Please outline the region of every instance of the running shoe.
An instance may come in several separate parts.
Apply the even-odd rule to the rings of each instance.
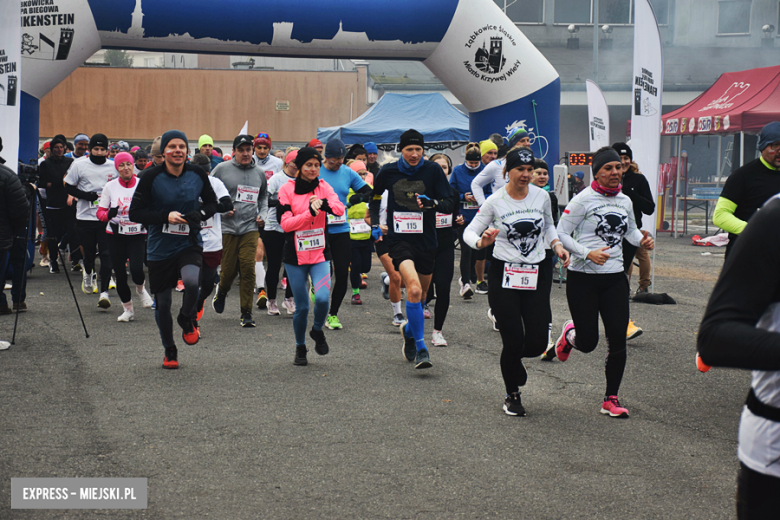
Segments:
[[[474,293],[470,286],[470,284],[466,283],[467,284],[462,284],[459,293],[461,297],[465,300],[470,300],[472,297]]]
[[[434,330],[432,333],[432,345],[439,347],[445,347],[448,345],[446,340],[443,336],[441,331]]]
[[[218,314],[222,314],[224,312],[226,295],[221,294],[218,289],[212,302],[212,307]]]
[[[403,314],[398,313],[400,314],[396,314],[393,318],[392,323],[395,326],[400,326],[405,323],[405,319],[403,315]]]
[[[508,415],[522,417],[526,416],[526,412],[524,408],[521,403],[521,398],[519,392],[514,392],[506,396],[505,401],[503,407],[504,412]]]
[[[359,294],[355,293],[357,294],[353,294],[351,298],[351,304],[354,305],[362,305],[362,302]]]
[[[402,351],[405,359],[409,362],[414,362],[417,352],[416,343],[414,337],[407,337],[405,329],[406,329],[408,322],[404,320],[400,327],[400,331],[403,337],[404,341],[402,348]]]
[[[562,363],[568,359],[573,346],[566,340],[566,335],[568,331],[574,328],[574,324],[572,320],[568,320],[563,325],[561,334],[556,342],[556,355]]]
[[[361,273],[361,277],[362,279],[366,279],[368,278],[368,274],[366,273]]]
[[[153,298],[148,291],[144,288],[142,293],[140,295],[142,306],[144,308],[152,308],[154,303],[154,299]]]
[[[424,304],[423,309],[424,319],[431,319],[432,316],[429,305],[428,304]]]
[[[152,310],[156,310],[156,299],[153,299],[151,307]]]
[[[319,355],[323,356],[329,353],[329,347],[327,342],[325,338],[324,332],[321,330],[310,329],[310,336],[315,342],[315,352]]]
[[[179,313],[177,317],[177,322],[182,329],[182,338],[187,345],[195,345],[199,341],[200,335],[197,327],[192,320]]]
[[[361,280],[361,283],[360,288],[363,289],[367,289],[367,284],[366,280]]]
[[[46,267],[50,265],[50,260],[47,254],[46,256],[42,256],[42,257],[39,264],[42,267]]]
[[[240,323],[242,327],[255,327],[256,325],[251,313],[246,312],[241,314]]]
[[[264,288],[260,288],[258,294],[258,296],[256,302],[256,306],[260,309],[265,309],[267,305],[268,298]]]
[[[98,273],[93,271],[92,276],[92,290],[93,294],[98,294],[99,290],[98,289],[98,285],[97,281],[98,277]]]
[[[99,300],[97,306],[101,308],[106,309],[110,307],[111,303],[109,297],[108,292],[104,292],[100,294]]]
[[[72,272],[83,272],[83,260],[79,260],[78,262],[72,262],[71,264],[71,268]]]
[[[415,369],[424,369],[431,368],[432,366],[429,353],[427,349],[422,349],[417,351],[415,359]]]
[[[552,361],[556,356],[556,343],[550,342],[545,351],[541,356],[541,361]]]
[[[12,309],[7,304],[5,305],[0,306],[0,315],[8,315],[13,313]]]
[[[60,271],[57,262],[52,262],[51,264],[50,262],[49,269],[51,274],[58,274]]]
[[[177,357],[177,348],[174,346],[165,348],[165,355],[163,365],[163,369],[178,369],[179,365]]]
[[[628,326],[627,328],[626,339],[629,340],[639,337],[643,332],[643,330],[634,324],[633,320],[629,320]]]
[[[11,345],[10,342],[4,341],[0,341],[0,350],[5,350],[9,349]]]
[[[199,322],[202,318],[204,311],[205,305],[205,301],[201,301],[196,316],[196,321],[198,321]]]
[[[280,283],[280,287],[282,290],[286,290],[288,282],[286,277],[283,277]]]
[[[629,411],[620,405],[617,396],[609,396],[603,398],[602,406],[600,412],[614,418],[629,418]]]
[[[83,293],[88,294],[92,294],[92,276],[84,270],[83,272],[82,289]]]
[[[183,292],[184,290],[184,285],[182,280],[180,278],[177,282],[177,284],[175,290],[178,292]]]
[[[698,352],[696,354],[696,364],[697,368],[700,372],[704,373],[708,372],[711,368],[711,366],[707,365],[702,361],[700,356]]]
[[[389,285],[384,281],[388,277],[387,273],[382,272],[380,276],[382,288],[381,289],[382,295],[384,299],[389,300],[390,298],[389,289]]]
[[[27,308],[26,302],[23,302],[19,303],[14,301],[13,306],[13,311],[26,312]]]
[[[267,306],[267,311],[268,315],[274,316],[275,315],[280,315],[280,313],[276,300],[269,300]]]
[[[116,282],[114,277],[113,276],[110,278],[109,285],[109,290],[114,289],[115,291],[116,287]]]
[[[339,320],[337,316],[332,315],[328,315],[326,319],[326,325],[330,330],[342,329],[343,327]]]
[[[498,328],[496,319],[492,312],[492,308],[488,308],[487,315],[492,324],[492,327],[494,331],[499,331],[499,328]]]
[[[118,322],[127,322],[134,321],[134,314],[133,312],[126,309],[124,311],[117,319]]]
[[[305,345],[296,345],[296,351],[294,359],[294,365],[299,366],[305,366],[308,364],[307,359],[307,350]]]
[[[487,282],[483,281],[479,282],[476,286],[475,291],[477,294],[487,294],[488,292],[488,286]]]
[[[290,297],[292,298],[285,298],[282,305],[287,310],[287,314],[289,315],[293,315],[295,313],[296,309],[294,298]]]

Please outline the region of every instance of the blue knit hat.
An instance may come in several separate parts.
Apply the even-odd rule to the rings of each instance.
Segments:
[[[333,139],[329,140],[325,148],[324,153],[325,158],[331,158],[346,157],[346,147],[342,140],[335,138]]]
[[[763,127],[759,135],[758,146],[759,151],[761,152],[769,145],[780,140],[780,122],[776,121],[769,123]]]
[[[170,130],[163,133],[161,138],[160,147],[160,152],[163,153],[166,147],[170,140],[178,138],[183,140],[188,148],[188,141],[186,135],[182,131],[176,130]]]
[[[363,145],[368,154],[378,154],[378,149],[377,145],[373,142],[368,142]]]

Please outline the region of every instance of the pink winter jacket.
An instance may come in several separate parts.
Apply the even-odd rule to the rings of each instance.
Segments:
[[[327,199],[328,203],[333,214],[337,216],[344,216],[345,208],[331,186],[321,179],[313,192],[302,194],[295,194],[295,181],[291,180],[278,191],[279,211],[283,211],[280,222],[283,231],[288,234],[285,245],[284,262],[296,265],[308,265],[320,263],[330,259],[330,250],[327,241],[327,212],[320,210],[316,217],[312,216],[309,208],[311,196],[315,196],[319,199]],[[322,229],[326,238],[325,248],[311,251],[297,251],[295,237],[297,231]]]

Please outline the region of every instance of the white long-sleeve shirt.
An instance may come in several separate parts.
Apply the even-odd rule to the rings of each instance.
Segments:
[[[589,274],[606,274],[623,272],[622,243],[623,238],[633,245],[639,246],[643,236],[636,225],[632,203],[628,196],[620,193],[612,198],[595,192],[591,187],[587,187],[568,203],[557,227],[558,235],[563,245],[571,254],[571,263],[568,269]],[[602,249],[606,247],[610,248],[605,251],[611,257],[601,266],[587,260],[587,255],[592,251]]]
[[[552,215],[550,198],[546,191],[533,185],[528,185],[528,195],[523,200],[516,200],[509,196],[504,186],[492,194],[485,202],[464,232],[464,241],[474,249],[483,232],[489,227],[497,228],[499,232],[496,238],[493,256],[505,262],[528,264],[537,264],[543,261],[546,253],[545,249],[549,248],[552,242],[558,239]]]
[[[503,176],[503,171],[505,164],[505,159],[499,159],[491,162],[478,174],[473,179],[471,185],[471,190],[472,194],[480,206],[484,204],[486,199],[483,192],[485,186],[490,185],[493,194],[506,185],[506,181]]]

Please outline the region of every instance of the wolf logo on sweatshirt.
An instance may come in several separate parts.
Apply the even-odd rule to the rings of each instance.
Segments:
[[[518,220],[510,224],[502,223],[506,230],[507,240],[525,256],[532,252],[541,233],[543,224],[543,218],[537,219],[524,219]]]
[[[608,247],[613,247],[620,244],[624,236],[628,231],[628,216],[618,213],[607,213],[603,215],[596,214],[600,221],[595,230],[595,234],[601,238],[605,242]]]

